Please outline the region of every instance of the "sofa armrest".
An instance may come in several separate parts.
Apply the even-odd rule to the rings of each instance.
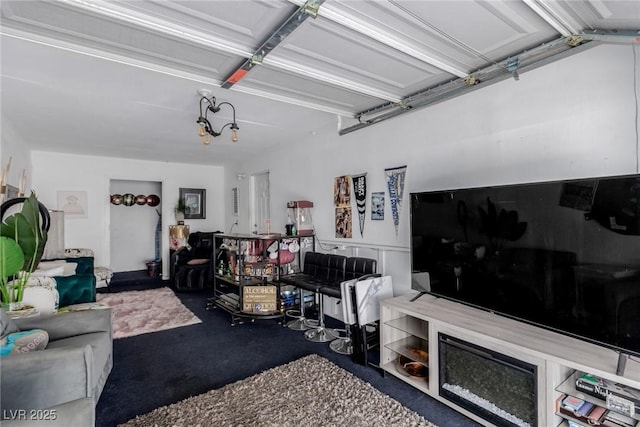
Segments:
[[[80,311],[74,311],[58,313],[54,315],[46,317],[37,317],[14,319],[14,321],[20,330],[43,329],[48,332],[50,341],[86,334],[98,332],[107,332],[111,334],[112,328],[112,310],[109,308],[99,308]]]
[[[85,397],[92,397],[92,377],[94,359],[92,349],[90,345],[48,349],[4,357],[0,369],[1,376],[0,387],[2,413],[6,415],[10,411],[48,408]]]

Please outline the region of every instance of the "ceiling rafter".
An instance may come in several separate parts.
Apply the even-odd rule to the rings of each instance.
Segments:
[[[273,54],[268,60],[267,55],[309,17],[315,17],[324,0],[308,0],[299,2],[299,7],[291,14],[283,22],[257,49],[251,51],[232,43],[210,37],[205,34],[171,22],[127,9],[111,3],[89,2],[82,0],[61,0],[64,4],[79,8],[125,22],[141,26],[145,28],[245,58],[240,65],[216,86],[229,89],[240,81],[255,65],[262,65],[304,76],[358,93],[391,102],[396,102],[400,99],[398,95],[384,91],[344,78],[297,64],[294,64]],[[336,112],[334,108],[326,109],[316,105],[315,109],[330,112]]]
[[[566,16],[562,13],[557,4],[552,3],[547,0],[523,0],[523,2],[539,16],[550,25],[564,37],[570,37],[574,35],[578,35],[580,31],[577,24],[571,19]]]
[[[464,78],[469,74],[468,71],[459,68],[453,64],[433,54],[425,52],[422,48],[418,47],[409,40],[398,37],[377,27],[368,24],[354,16],[340,11],[328,4],[323,4],[319,10],[318,15],[377,41],[385,45],[393,48],[423,62],[458,77]],[[304,0],[287,0],[295,4],[299,4],[304,3]]]
[[[239,81],[256,65],[261,65],[268,54],[282,42],[309,17],[315,17],[318,9],[325,0],[305,0],[294,12],[289,15],[279,27],[268,36],[252,54],[251,56],[242,62],[238,68],[229,74],[222,84],[222,88],[229,88]]]

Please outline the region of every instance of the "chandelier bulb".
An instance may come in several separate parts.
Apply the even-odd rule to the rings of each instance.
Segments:
[[[238,135],[236,130],[234,129],[232,129],[231,134],[231,141],[233,142],[237,142],[238,140]]]

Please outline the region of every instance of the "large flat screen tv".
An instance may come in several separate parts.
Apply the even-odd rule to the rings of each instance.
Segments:
[[[586,179],[411,193],[410,203],[411,231],[412,289],[474,306],[613,348],[627,354],[640,355],[640,175]]]

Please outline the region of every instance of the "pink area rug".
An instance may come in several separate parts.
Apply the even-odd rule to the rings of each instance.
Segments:
[[[164,287],[163,288],[139,291],[130,291],[114,293],[98,293],[97,302],[107,305],[112,308],[113,318],[113,338],[121,338],[201,323],[201,320],[182,304],[171,289]]]

